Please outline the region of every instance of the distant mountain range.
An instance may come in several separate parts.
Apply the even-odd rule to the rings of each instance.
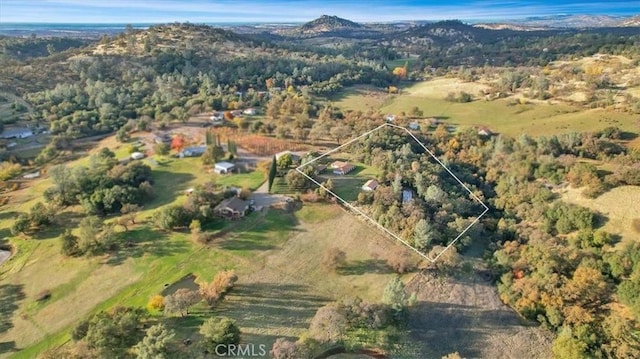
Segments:
[[[624,17],[620,16],[596,15],[557,15],[555,16],[531,17],[519,20],[509,20],[497,22],[490,22],[482,24],[491,26],[504,25],[544,28],[588,28],[611,27],[629,27],[640,26],[640,15]]]
[[[418,27],[436,24],[447,24],[451,21],[410,20],[379,23],[359,23],[336,16],[323,15],[318,18],[303,24],[287,23],[269,23],[207,24],[216,27],[220,27],[244,34],[260,34],[264,36],[287,37],[301,37],[305,38],[324,37],[376,38],[383,34],[398,33]],[[535,31],[579,29],[617,28],[640,27],[640,15],[630,16],[586,15],[558,15],[554,16],[532,17],[521,19],[479,22],[463,22],[468,25],[487,30]],[[0,35],[26,37],[36,34],[37,36],[54,37],[98,38],[105,34],[110,35],[124,32],[126,24],[88,24],[0,23]],[[133,28],[147,28],[152,24],[136,24]]]
[[[473,23],[473,26],[491,30],[536,31],[559,29],[577,29],[615,27],[640,27],[640,15],[626,17],[620,16],[596,15],[558,15],[556,16],[534,17],[515,20],[507,20],[499,22]],[[358,23],[337,16],[323,15],[318,18],[296,27],[288,27],[275,30],[278,34],[286,36],[329,36],[333,35],[342,36],[346,35],[359,37],[404,30],[412,27],[433,24],[445,24],[449,21],[401,21],[383,24],[377,23]]]

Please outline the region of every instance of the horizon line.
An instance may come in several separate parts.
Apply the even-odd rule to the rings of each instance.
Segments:
[[[293,24],[302,24],[313,21],[328,14],[322,14],[312,19],[296,21],[260,20],[234,21],[201,21],[179,20],[153,21],[132,22],[96,21],[87,22],[79,21],[15,21],[0,22],[0,27],[7,25],[23,24],[54,25],[80,24],[91,25],[138,25],[142,26],[178,23],[183,24],[208,25],[211,24],[266,24],[280,25]],[[588,16],[593,17],[604,16],[614,18],[631,18],[636,16],[640,16],[640,13],[626,15],[598,13],[561,13],[554,15],[534,15],[519,17],[486,19],[488,18],[461,18],[445,17],[438,19],[403,19],[379,21],[357,21],[338,16],[337,17],[357,23],[364,24],[387,24],[417,22],[433,22],[451,21],[493,23],[494,22],[506,22],[533,19],[550,19],[560,16]]]

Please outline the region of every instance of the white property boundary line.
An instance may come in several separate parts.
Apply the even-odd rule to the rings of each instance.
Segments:
[[[474,225],[483,216],[489,211],[489,208],[450,170],[417,138],[406,128],[388,123],[385,123],[327,152],[311,160],[296,167],[296,170],[309,180],[335,197],[344,205],[354,212],[362,216],[381,230],[400,242],[424,258],[433,263]],[[390,127],[402,130],[408,134],[439,164],[471,195],[471,197],[484,207],[484,211],[439,253],[437,254],[435,258],[431,258],[418,250],[401,238],[365,214],[359,209],[348,202],[327,188],[310,176],[309,176],[300,169],[339,150],[344,147],[385,127]]]

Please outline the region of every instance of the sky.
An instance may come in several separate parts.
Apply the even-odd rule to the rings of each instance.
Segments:
[[[309,21],[324,14],[338,16],[360,22],[383,22],[401,20],[432,20],[457,19],[470,21],[519,19],[527,17],[566,14],[631,15],[640,14],[640,0],[608,0],[602,1],[582,0],[374,0],[170,0],[0,0],[0,23],[23,22],[56,23],[164,23],[168,22],[219,23],[234,22],[293,23]]]

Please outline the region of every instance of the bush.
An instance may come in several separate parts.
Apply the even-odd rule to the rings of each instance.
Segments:
[[[390,252],[386,260],[388,266],[398,273],[401,274],[406,273],[412,270],[414,266],[414,264],[408,252],[408,250],[399,246],[395,246]]]
[[[210,306],[214,306],[218,300],[222,299],[226,293],[232,289],[234,285],[238,278],[234,271],[223,271],[216,274],[216,275],[211,283],[207,283],[201,284],[199,290],[200,294],[207,302]]]
[[[78,238],[74,235],[67,228],[61,237],[62,243],[62,253],[67,256],[74,256],[80,254],[80,250],[78,244]]]
[[[170,146],[168,144],[164,143],[158,143],[160,144],[155,144],[153,147],[154,152],[159,155],[165,156],[169,154],[170,150]]]
[[[343,251],[335,247],[331,247],[326,250],[322,258],[322,263],[325,268],[332,271],[345,264],[346,260],[346,253]]]
[[[0,180],[3,181],[10,179],[16,176],[20,173],[22,169],[21,165],[17,163],[3,162],[1,163],[0,164]]]
[[[193,218],[193,214],[180,205],[173,205],[161,209],[157,211],[152,215],[151,219],[156,227],[162,230],[169,231],[177,228],[189,226]]]
[[[205,346],[211,353],[216,352],[223,352],[219,346],[217,351],[215,351],[217,345],[222,345],[227,346],[231,344],[238,344],[240,340],[240,330],[232,319],[225,317],[208,318],[200,328],[200,332],[205,338]]]

